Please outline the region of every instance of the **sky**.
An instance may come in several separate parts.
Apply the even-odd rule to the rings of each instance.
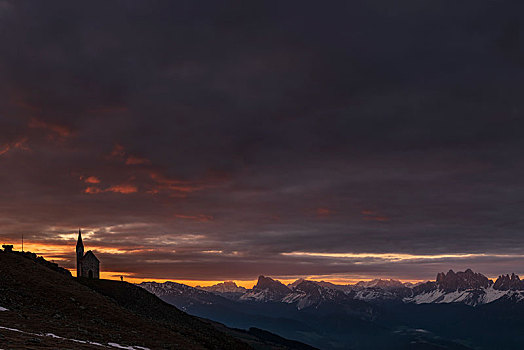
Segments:
[[[405,280],[433,279],[439,271],[473,269],[494,278],[501,273],[524,273],[524,118],[524,30],[522,1],[368,0],[318,2],[302,1],[130,1],[0,1],[0,243],[12,243],[19,250],[23,233],[26,248],[73,270],[77,229],[82,228],[85,248],[95,250],[107,279],[123,275],[130,280],[175,280],[200,285],[229,279],[249,284],[262,274],[286,280],[302,277],[339,281],[390,277]]]

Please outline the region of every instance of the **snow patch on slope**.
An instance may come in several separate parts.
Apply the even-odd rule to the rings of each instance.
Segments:
[[[286,303],[290,303],[290,304],[298,301],[307,296],[306,295],[305,293],[296,292],[292,292],[294,293],[290,293],[283,298],[282,301],[282,302]]]
[[[288,294],[280,301],[287,303],[292,304],[296,302],[297,304],[296,306],[298,310],[301,310],[306,308],[315,304],[316,302],[313,298],[305,293],[301,292],[296,292]]]
[[[148,348],[137,346],[124,346],[120,345],[117,343],[108,343],[109,346],[121,349],[132,350],[149,350]]]
[[[271,295],[267,289],[263,290],[257,291],[252,291],[245,294],[240,297],[240,300],[246,301],[250,300],[255,301],[267,301],[272,300]]]
[[[56,335],[52,333],[35,333],[23,331],[18,329],[0,326],[0,329],[35,336],[42,337],[46,337],[70,341],[78,343],[83,344],[93,345],[106,348],[109,346],[110,347],[125,349],[132,350],[150,350],[149,348],[138,346],[129,346],[125,347],[120,345],[116,343],[108,343],[108,346],[96,342],[86,341],[80,340],[62,337]]]
[[[445,294],[443,291],[439,290],[435,290],[433,291],[419,294],[413,297],[404,298],[403,300],[406,302],[411,302],[416,304],[420,304],[433,303],[435,302]]]
[[[485,293],[481,298],[481,303],[485,304],[490,303],[501,298],[502,297],[506,295],[508,295],[508,291],[497,290],[490,286],[490,287],[485,289]]]
[[[354,299],[362,300],[367,301],[377,300],[384,299],[392,299],[396,298],[396,294],[380,289],[364,289],[359,291],[354,295]]]
[[[423,304],[432,303],[462,303],[473,306],[490,303],[504,297],[511,298],[518,302],[524,300],[524,292],[520,291],[502,290],[497,290],[491,286],[486,288],[457,291],[447,293],[442,290],[438,289],[428,292],[419,294],[412,297],[404,298],[403,301],[407,303]]]

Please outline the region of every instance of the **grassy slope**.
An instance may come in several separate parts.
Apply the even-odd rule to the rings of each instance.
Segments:
[[[201,327],[202,323],[242,341],[248,344],[255,349],[288,350],[292,349],[297,350],[314,350],[315,348],[302,343],[286,339],[265,331],[257,329],[242,330],[229,328],[219,323],[199,318],[188,319],[186,314],[140,287],[125,282],[106,280],[81,279],[78,281],[101,294],[110,298],[116,302],[121,306],[140,316],[155,320],[163,324],[165,327],[172,328],[176,325],[184,324],[184,328],[181,329],[177,326],[177,330],[181,332],[190,331],[195,327]],[[207,336],[200,340],[206,344],[212,337],[202,333],[200,334]],[[223,344],[227,340],[221,340]]]
[[[247,345],[217,330],[211,325],[171,307],[163,315],[167,318],[159,321],[143,316],[148,308],[147,297],[143,296],[141,310],[132,311],[129,307],[134,301],[125,294],[133,290],[116,288],[117,293],[121,293],[121,301],[130,305],[120,305],[113,299],[96,292],[72,278],[49,269],[31,260],[14,254],[0,251],[0,305],[10,310],[0,313],[0,326],[10,327],[36,333],[52,333],[67,338],[93,341],[101,343],[115,342],[124,345],[137,345],[157,349],[167,348],[196,349],[248,349]],[[0,347],[4,345],[0,337]],[[10,332],[1,331],[4,335]]]

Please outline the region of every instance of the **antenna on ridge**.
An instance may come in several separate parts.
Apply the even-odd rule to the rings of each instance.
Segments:
[[[22,252],[24,252],[24,236],[22,232]]]

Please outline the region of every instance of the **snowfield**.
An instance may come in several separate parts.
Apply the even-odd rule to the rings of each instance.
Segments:
[[[0,312],[5,311],[9,311],[9,310],[5,308],[0,306]]]
[[[508,291],[494,289],[492,286],[486,288],[449,292],[447,293],[439,289],[429,292],[419,294],[413,297],[404,298],[403,301],[407,303],[423,304],[434,303],[463,303],[472,306],[474,306],[491,303],[503,297],[512,298],[517,302],[524,299],[524,294],[522,291],[518,291],[506,290]]]

